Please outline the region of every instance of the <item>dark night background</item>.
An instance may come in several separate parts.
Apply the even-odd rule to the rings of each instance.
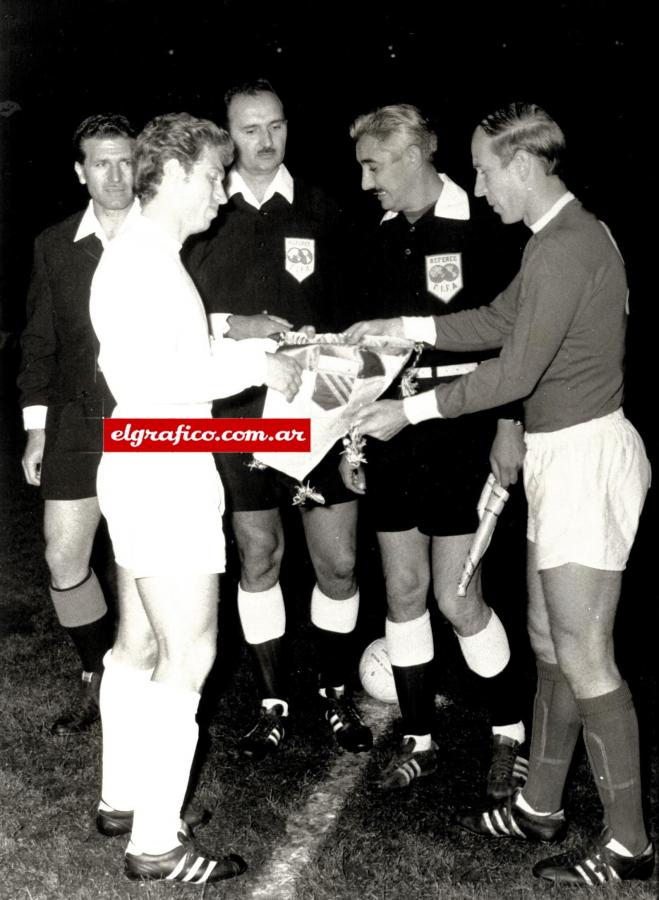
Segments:
[[[179,109],[216,119],[221,115],[223,91],[232,83],[257,75],[269,78],[283,98],[289,122],[288,164],[291,170],[330,189],[349,210],[376,212],[374,200],[362,196],[348,126],[356,115],[383,103],[410,102],[420,106],[437,126],[440,144],[437,164],[470,190],[473,186],[469,152],[470,134],[481,116],[507,100],[526,97],[546,107],[565,128],[570,155],[567,183],[584,203],[609,224],[626,258],[632,290],[626,411],[651,443],[652,419],[647,390],[651,374],[654,291],[648,291],[651,251],[640,250],[642,198],[654,170],[652,147],[641,143],[640,99],[646,82],[640,36],[649,26],[633,3],[588,0],[494,3],[259,3],[199,0],[174,5],[124,0],[0,0],[0,169],[2,176],[0,215],[0,333],[4,335],[2,393],[10,396],[15,335],[21,329],[33,237],[40,229],[79,208],[86,199],[73,172],[70,136],[85,115],[104,110],[124,111],[139,128],[154,115]]]

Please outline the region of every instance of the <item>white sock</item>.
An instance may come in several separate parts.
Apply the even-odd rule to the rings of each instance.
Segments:
[[[405,734],[403,739],[406,740],[411,737],[415,742],[414,750],[417,752],[430,750],[432,746],[432,739],[430,734],[419,735],[413,734]]]
[[[250,644],[259,644],[282,637],[285,633],[286,623],[286,616],[283,596],[279,581],[269,589],[257,592],[249,592],[238,586],[237,600],[239,616],[245,639]]]
[[[633,855],[625,846],[621,844],[615,839],[611,838],[606,845],[607,848],[613,850],[617,854],[626,857],[632,857]]]
[[[198,738],[196,715],[200,697],[199,693],[175,688],[167,684],[151,681],[148,685],[147,707],[145,713],[146,734],[143,740],[140,779],[131,840],[138,853],[162,854],[177,846],[180,821],[180,812],[188,786],[191,768]]]
[[[486,626],[478,633],[464,637],[456,633],[463,656],[469,668],[474,672],[482,677],[489,678],[499,674],[506,666],[510,658],[510,649],[506,632],[503,625],[495,612],[491,609],[491,616]]]
[[[102,799],[108,808],[126,811],[134,809],[140,775],[138,762],[141,751],[146,686],[150,681],[152,670],[140,670],[116,661],[112,658],[112,651],[108,651],[103,660],[105,668],[101,683],[99,700],[102,724]]]
[[[492,734],[505,736],[521,744],[523,744],[525,740],[525,727],[521,719],[519,722],[503,726],[492,726]]]
[[[288,702],[282,699],[278,698],[265,698],[261,700],[261,706],[267,710],[271,710],[274,706],[279,705],[283,707],[283,716],[288,716],[289,712]]]
[[[429,612],[427,610],[423,615],[407,622],[397,623],[387,618],[385,622],[385,630],[388,654],[392,665],[402,667],[406,667],[420,665],[431,661],[434,656],[434,648],[432,631]]]
[[[345,695],[345,685],[341,685],[339,686],[332,686],[332,690],[338,699]],[[320,687],[318,690],[319,695],[326,699],[327,697],[327,687]]]
[[[529,805],[525,800],[521,792],[518,793],[515,799],[515,806],[528,814],[540,817],[553,817],[551,816],[559,817],[563,816],[563,809],[554,812],[538,811]]]
[[[337,600],[329,597],[323,593],[317,584],[313,588],[311,600],[311,621],[318,628],[328,631],[343,634],[349,634],[355,629],[359,608],[359,591],[357,590],[354,595],[344,600]]]

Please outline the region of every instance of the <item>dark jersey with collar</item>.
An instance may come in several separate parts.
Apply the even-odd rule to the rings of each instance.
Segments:
[[[350,315],[341,316],[342,277],[341,216],[338,206],[321,190],[295,179],[293,204],[277,193],[258,209],[246,202],[239,192],[223,207],[211,229],[185,246],[184,259],[209,313],[233,313],[237,315],[272,314],[288,319],[295,328],[311,324],[318,332],[335,331],[350,324]]]
[[[285,318],[296,328],[312,324],[318,333],[339,331],[355,319],[349,312],[343,314],[344,250],[341,244],[343,231],[339,206],[323,191],[294,178],[294,200],[292,205],[278,192],[258,209],[245,201],[241,193],[236,193],[220,211],[218,217],[209,230],[185,245],[183,259],[199,291],[208,313],[232,313],[239,315],[271,314]],[[266,388],[251,388],[234,397],[214,403],[215,416],[261,416]]]
[[[494,220],[488,209],[470,201],[470,218],[463,220],[435,216],[433,207],[411,225],[402,213],[383,221],[369,234],[362,259],[362,318],[385,318],[401,316],[440,316],[488,304],[508,284],[518,269],[521,250],[516,229],[509,229]],[[437,366],[484,360],[499,351],[479,351],[459,353],[426,348],[416,365]]]
[[[103,251],[102,244],[96,235],[89,235],[77,241],[73,240],[84,214],[79,212],[42,232],[35,240],[32,272],[27,301],[27,324],[21,337],[22,361],[18,380],[21,406],[44,405],[50,409],[67,403],[96,395],[99,380],[97,367],[98,345],[89,316],[89,300],[91,281]]]
[[[516,273],[521,253],[514,228],[507,232],[479,203],[469,202],[470,216],[465,220],[435,216],[433,206],[411,225],[401,213],[372,228],[364,245],[360,318],[366,319],[405,316],[440,316],[488,304]],[[519,418],[522,405],[513,405],[454,419],[434,419],[404,428],[387,442],[367,438],[367,498],[374,526],[378,532],[397,532],[417,528],[424,534],[434,536],[472,534],[478,525],[476,505],[490,468],[488,456],[499,418]],[[499,351],[449,352],[427,347],[409,366],[425,368],[477,362],[496,355]],[[397,379],[384,396],[400,399],[400,383]],[[418,391],[427,391],[437,382],[426,378],[417,383]]]
[[[74,240],[84,213],[79,212],[42,232],[35,241],[32,273],[27,300],[27,323],[21,338],[22,359],[18,379],[20,406],[47,405],[46,434],[40,489],[44,498],[54,500],[72,500],[94,496],[96,472],[102,449],[103,431],[102,416],[110,416],[115,403],[97,364],[98,342],[92,327],[89,312],[90,287],[104,248],[95,233]]]

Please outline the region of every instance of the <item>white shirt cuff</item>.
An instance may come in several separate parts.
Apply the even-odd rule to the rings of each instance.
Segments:
[[[43,405],[26,406],[23,410],[23,422],[25,430],[30,430],[45,429],[47,410],[47,406]]]
[[[211,353],[221,355],[223,343],[239,349],[239,363],[241,376],[248,372],[248,378],[240,378],[246,383],[237,390],[242,390],[248,386],[259,386],[265,383],[267,372],[267,362],[266,353],[275,353],[279,344],[274,340],[269,338],[248,338],[237,341],[230,338],[222,338],[214,340],[211,345]]]
[[[437,338],[435,322],[433,316],[403,316],[402,318],[404,337],[418,343],[425,343],[434,346]]]
[[[211,313],[208,317],[211,334],[216,338],[222,338],[230,330],[230,326],[228,322],[231,313]]]
[[[443,418],[437,407],[435,390],[430,390],[411,397],[408,397],[403,400],[403,409],[406,416],[413,425],[423,421],[434,418]]]

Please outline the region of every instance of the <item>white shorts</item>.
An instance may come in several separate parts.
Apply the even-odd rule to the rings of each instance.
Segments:
[[[625,417],[621,408],[609,415],[554,432],[526,434],[527,451],[524,463],[524,482],[528,505],[527,539],[536,544],[539,571],[572,563],[603,570],[624,571],[637,530],[639,518],[651,479],[651,471],[642,440],[634,427]]]
[[[100,507],[107,520],[116,562],[137,577],[193,573],[210,574],[223,572],[225,568],[225,543],[222,525],[224,493],[211,453],[104,453],[98,470],[97,487]]]

